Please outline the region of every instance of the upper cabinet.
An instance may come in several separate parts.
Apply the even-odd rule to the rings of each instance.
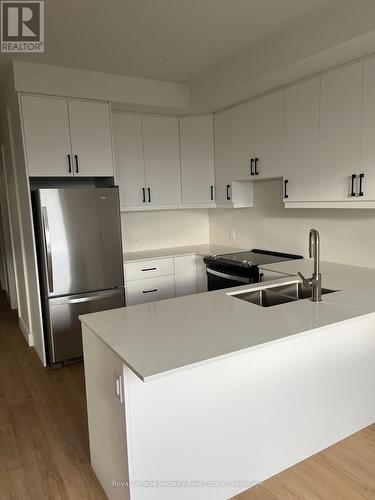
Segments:
[[[113,113],[113,127],[114,141],[115,163],[115,173],[116,181],[119,187],[120,201],[120,206],[122,210],[129,208],[135,208],[145,206],[146,202],[146,186],[143,147],[142,122],[142,116],[123,113]]]
[[[143,123],[144,159],[145,165],[147,192],[147,201],[155,206],[166,205],[176,205],[181,204],[181,184],[180,161],[179,134],[179,129],[178,118],[174,117],[156,116],[143,116]]]
[[[255,144],[255,103],[251,101],[235,107],[231,109],[230,113],[231,123],[231,155],[233,178],[239,180],[244,180],[249,179],[254,172]]]
[[[371,59],[364,62],[363,81],[362,133],[361,148],[361,165],[356,179],[357,189],[357,199],[370,200],[375,201],[375,59]]]
[[[256,119],[255,136],[255,146],[254,173],[256,178],[271,178],[283,176],[284,170],[284,134],[283,125],[284,121],[283,96],[283,92],[277,92],[255,100],[255,115]]]
[[[37,96],[23,95],[21,99],[23,123],[24,137],[28,170],[30,176],[61,176],[72,175],[73,169],[72,162],[67,99],[41,97]]]
[[[318,201],[318,172],[319,128],[320,82],[320,78],[315,78],[289,88],[285,90],[285,162],[284,195],[284,201]]]
[[[70,100],[61,98],[25,95],[21,97],[23,126],[28,172],[30,176],[64,177],[73,175],[94,177],[103,176],[113,176],[112,142],[111,138],[110,111],[108,103],[88,101]]]
[[[225,110],[215,114],[214,119],[215,153],[215,191],[216,195],[215,199],[218,206],[239,207],[249,207],[253,206],[253,183],[246,180],[242,181],[238,181],[232,167],[232,152],[233,154],[232,141],[233,137],[232,130],[232,121],[231,110]]]
[[[180,138],[181,156],[182,200],[183,204],[213,204],[214,200],[214,148],[213,115],[200,115],[180,118]]]
[[[321,79],[320,133],[319,144],[319,201],[346,201],[351,198],[355,198],[355,177],[360,167],[361,141],[362,80],[363,63],[356,63],[323,75]]]
[[[284,147],[283,124],[284,120],[283,107],[283,95],[280,91],[276,93],[242,104],[231,109],[231,149],[233,178],[237,180],[253,180],[283,176],[284,170]]]

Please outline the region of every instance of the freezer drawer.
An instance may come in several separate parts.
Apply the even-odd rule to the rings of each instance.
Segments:
[[[49,359],[51,364],[83,357],[81,326],[78,316],[80,315],[123,307],[125,305],[124,288],[111,289],[112,290],[75,295],[50,299],[46,301],[48,322],[47,329],[49,349]]]

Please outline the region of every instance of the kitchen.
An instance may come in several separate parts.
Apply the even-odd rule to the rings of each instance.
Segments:
[[[88,65],[63,64],[56,53],[55,59],[14,58],[3,73],[2,100],[0,197],[1,209],[1,286],[18,325],[13,325],[35,363],[52,382],[79,372],[87,391],[87,412],[80,425],[90,427],[79,438],[86,443],[86,457],[108,498],[227,498],[249,489],[249,498],[274,476],[371,425],[374,415],[369,357],[374,348],[371,335],[373,264],[374,176],[375,64],[369,19],[373,7],[364,1],[349,25],[345,21],[354,7],[347,1],[312,7],[312,2],[290,2],[282,8],[270,0],[269,4],[289,25],[250,4],[229,12],[223,4],[213,17],[220,27],[225,13],[229,22],[238,23],[242,11],[259,16],[259,29],[274,30],[272,48],[268,38],[261,39],[237,60],[221,63],[189,80],[178,63],[172,68],[168,57],[152,56],[149,71],[111,71]],[[251,404],[231,399],[234,388],[261,398],[260,405],[278,401],[278,395],[258,383],[246,387],[252,363],[240,364],[247,359],[262,367],[270,366],[293,341],[296,356],[288,358],[298,380],[280,376],[277,382],[282,392],[295,390],[300,398],[279,402],[285,415],[297,415],[301,405],[315,410],[301,418],[305,426],[312,428],[314,411],[332,411],[334,425],[324,418],[311,443],[302,431],[293,454],[287,452],[278,432],[269,441],[256,414],[252,423],[262,443],[278,448],[258,468],[229,443],[242,442],[244,452],[257,437],[249,430],[248,437],[232,435],[233,413],[225,422],[216,416],[218,400],[231,401],[240,415],[251,411]],[[185,378],[184,392],[199,394],[194,377],[206,375],[214,381],[229,370],[233,375],[224,381],[221,395],[209,384],[190,408],[192,420],[204,422],[201,408],[217,430],[210,435],[211,452],[201,449],[198,428],[191,429],[178,410],[179,377]],[[331,379],[318,398],[316,385],[309,387],[316,399],[303,400],[298,383],[311,381],[313,366],[300,367],[298,361],[315,352],[336,355],[328,347],[341,335],[347,342],[333,369],[321,365],[321,375]],[[166,409],[174,409],[161,428],[181,429],[172,439],[191,443],[191,450],[170,447],[169,454],[156,442],[151,450],[126,443],[148,433],[163,435],[159,424]],[[170,489],[135,488],[136,481],[244,480],[246,486]],[[307,25],[327,34],[326,18],[333,19],[339,29],[318,50],[317,39],[307,37]],[[255,61],[261,52],[270,64],[246,75],[244,61]],[[157,383],[167,407],[145,407]],[[283,433],[290,443],[299,424],[292,418]],[[10,390],[4,411],[11,430],[13,399]],[[166,469],[155,468],[145,459],[157,452]],[[218,469],[206,466],[220,453],[227,457]],[[154,412],[155,427],[142,427],[143,419]],[[321,268],[321,276],[308,258],[309,248]],[[202,454],[198,471],[187,457]],[[312,227],[319,231],[314,243],[307,241]],[[357,340],[350,335],[350,323],[360,330]],[[130,484],[119,489],[110,485],[115,479]],[[11,331],[4,307],[4,336]],[[128,4],[129,19],[141,8]],[[276,286],[292,286],[295,290],[279,293]],[[219,53],[224,41],[212,33]],[[347,418],[343,416],[354,404],[358,410]],[[78,407],[86,408],[85,396],[84,391]],[[268,299],[282,301],[265,308]],[[211,59],[207,58],[201,69],[209,68]],[[127,391],[134,398],[131,411]],[[33,475],[25,467],[28,484]],[[143,412],[134,402],[143,400]],[[9,480],[9,497],[15,492]],[[84,382],[82,355],[87,373]]]

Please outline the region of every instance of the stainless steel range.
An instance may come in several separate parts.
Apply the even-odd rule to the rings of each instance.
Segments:
[[[209,291],[238,286],[245,284],[261,282],[263,277],[259,270],[258,266],[278,262],[303,258],[302,256],[257,249],[252,250],[218,255],[208,255],[203,259],[206,264],[207,278],[207,286]]]

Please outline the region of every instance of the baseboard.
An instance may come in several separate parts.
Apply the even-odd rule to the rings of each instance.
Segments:
[[[19,317],[19,325],[22,332],[28,345],[30,347],[34,345],[32,332],[31,334],[26,326],[21,317]]]

